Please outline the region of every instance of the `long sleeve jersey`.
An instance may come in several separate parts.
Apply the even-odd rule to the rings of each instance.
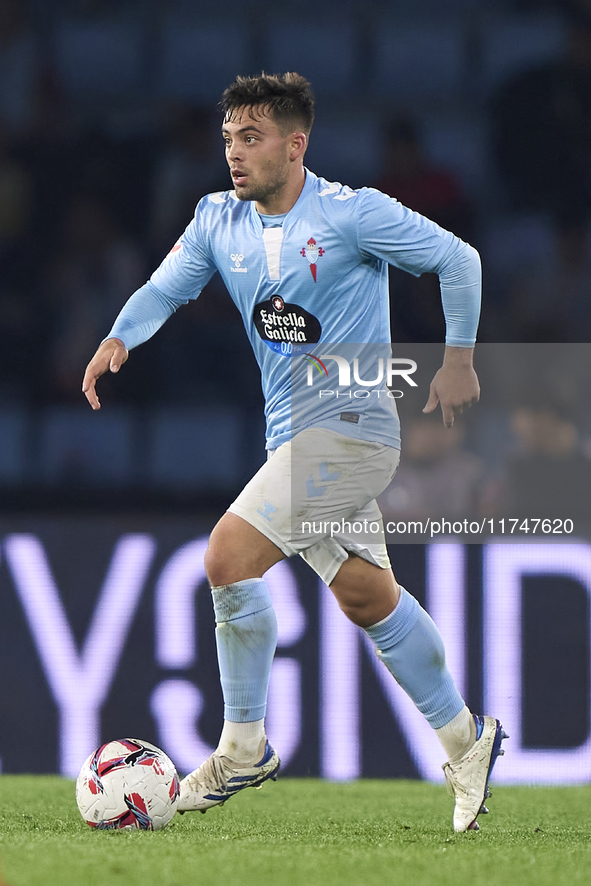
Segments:
[[[356,397],[352,408],[341,397],[319,396],[318,383],[334,393],[346,376],[337,376],[338,361],[328,359],[327,343],[342,349],[343,359],[350,362],[352,379],[379,378],[379,359],[388,360],[390,339],[388,263],[417,276],[429,271],[439,274],[448,345],[471,347],[475,341],[480,308],[481,278],[478,252],[448,231],[373,188],[356,189],[320,178],[307,169],[304,187],[292,209],[274,225],[260,216],[253,201],[240,201],[232,190],[211,194],[200,200],[194,217],[176,245],[144,286],[132,295],[120,313],[108,337],[117,337],[130,349],[149,339],[176,309],[196,297],[218,270],[242,317],[261,372],[267,427],[267,447],[273,449],[307,426],[327,427],[352,436],[400,446],[395,400],[377,394],[379,388],[385,394],[386,375],[370,396]],[[314,367],[323,378],[316,380]]]

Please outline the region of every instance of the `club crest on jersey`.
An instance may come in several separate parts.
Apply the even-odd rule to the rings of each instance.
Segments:
[[[233,253],[230,257],[232,262],[235,263],[230,267],[231,272],[238,273],[247,273],[247,267],[242,267],[241,264],[244,259],[244,255],[239,253]]]
[[[324,255],[325,251],[322,247],[319,247],[315,239],[311,237],[307,242],[306,246],[301,249],[301,255],[308,259],[310,265],[310,269],[315,283],[317,279],[317,260]]]

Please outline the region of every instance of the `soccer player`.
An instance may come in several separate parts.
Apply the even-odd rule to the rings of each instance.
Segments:
[[[305,168],[303,161],[314,116],[314,99],[309,83],[297,73],[239,78],[222,93],[223,140],[234,189],[204,197],[183,235],[147,283],[131,296],[87,367],[82,388],[93,410],[101,407],[94,387],[101,374],[119,371],[131,349],[150,338],[178,307],[197,297],[217,269],[240,311],[261,371],[266,410],[268,459],[213,529],[205,561],[216,618],[216,639],[224,704],[224,724],[217,751],[181,783],[180,811],[204,810],[276,775],[281,761],[265,736],[264,720],[268,683],[277,637],[276,619],[263,574],[279,560],[299,553],[330,587],[344,613],[372,639],[383,662],[436,731],[449,761],[444,766],[448,788],[455,797],[454,830],[478,829],[477,816],[485,810],[489,776],[505,735],[498,720],[470,713],[447,670],[443,642],[434,623],[412,595],[395,581],[383,538],[359,538],[348,531],[350,521],[382,522],[375,498],[389,485],[398,464],[400,439],[394,400],[378,396],[355,399],[347,408],[339,398],[300,398],[297,410],[293,409],[292,363],[300,350],[309,356],[315,342],[370,346],[381,352],[390,341],[387,263],[413,273],[435,272],[439,275],[446,326],[444,363],[434,377],[425,411],[431,412],[440,404],[445,425],[480,396],[472,359],[480,306],[480,263],[477,251],[450,233],[377,190],[357,190],[324,180]],[[317,533],[318,516],[343,523],[341,534]]]

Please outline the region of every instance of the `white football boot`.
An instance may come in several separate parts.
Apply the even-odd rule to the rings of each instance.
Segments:
[[[462,758],[452,763],[448,761],[443,767],[448,793],[456,799],[453,820],[454,832],[464,832],[468,830],[480,830],[476,820],[479,814],[489,813],[483,802],[490,796],[488,781],[497,757],[504,754],[501,745],[504,738],[508,738],[499,721],[491,717],[474,716],[477,730],[476,741]]]
[[[212,806],[221,805],[232,796],[247,787],[258,787],[268,779],[276,780],[281,761],[276,752],[265,738],[261,749],[262,756],[259,762],[244,766],[227,756],[214,753],[197,769],[181,780],[178,810],[181,814],[188,811],[205,811]]]

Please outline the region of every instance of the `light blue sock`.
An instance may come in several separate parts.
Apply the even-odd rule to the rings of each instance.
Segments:
[[[271,668],[277,641],[277,623],[269,591],[263,578],[254,578],[212,588],[216,625],[216,640],[224,706],[224,719],[235,722],[248,722],[260,720],[265,716],[267,693]]]
[[[401,587],[399,602],[390,616],[365,630],[376,646],[378,656],[386,665],[397,681],[406,692],[434,729],[441,728],[454,718],[465,706],[445,663],[445,652],[441,635],[431,618],[414,597]]]

